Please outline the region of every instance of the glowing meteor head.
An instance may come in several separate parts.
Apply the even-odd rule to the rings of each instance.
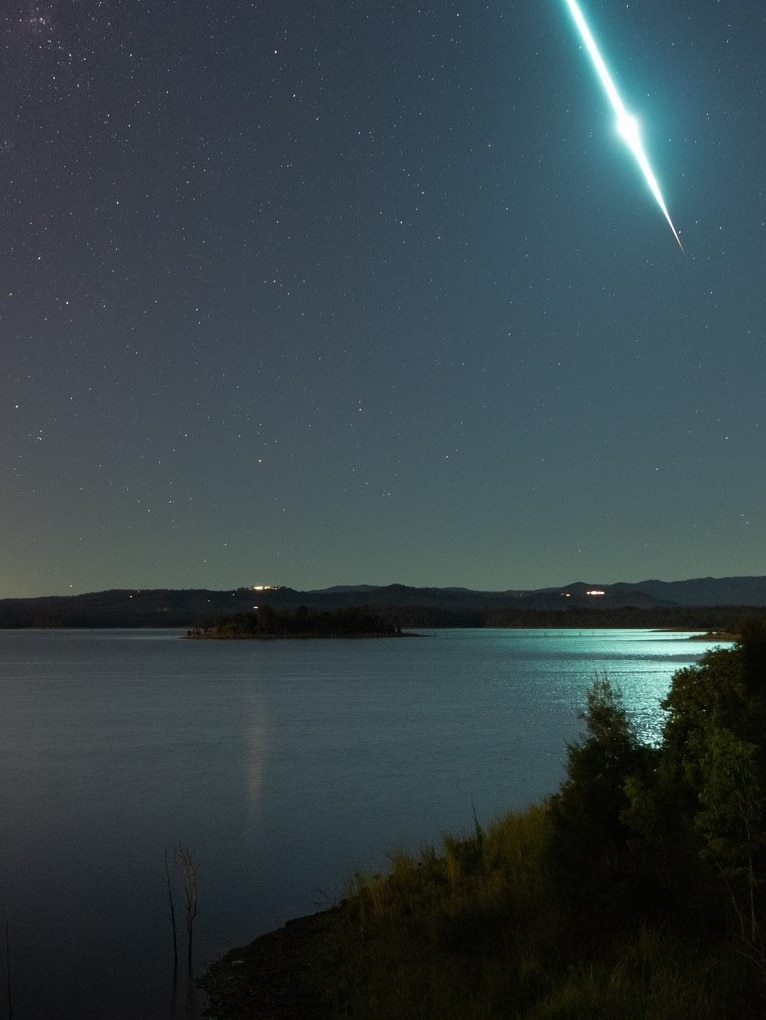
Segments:
[[[622,112],[619,117],[617,123],[617,129],[619,133],[633,151],[640,143],[640,124],[637,118],[626,112]]]
[[[606,94],[617,118],[617,130],[633,154],[656,201],[682,250],[680,238],[673,224],[640,137],[640,125],[636,118],[629,114],[600,52],[577,0],[565,0]]]

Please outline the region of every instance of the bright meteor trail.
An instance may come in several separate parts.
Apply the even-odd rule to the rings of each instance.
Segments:
[[[580,8],[576,0],[565,0],[611,104],[617,117],[617,128],[634,156],[654,197],[683,253],[684,248],[668,211],[657,180],[652,170],[640,137],[640,130],[637,120],[627,111]]]

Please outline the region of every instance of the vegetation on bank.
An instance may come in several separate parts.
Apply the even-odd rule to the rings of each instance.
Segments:
[[[276,611],[296,610],[301,604],[316,612],[365,605],[373,609],[387,623],[407,629],[480,627],[605,629],[612,628],[667,629],[738,633],[742,619],[764,611],[756,606],[746,607],[739,603],[715,606],[644,606],[640,591],[634,593],[639,605],[609,607],[585,596],[568,598],[541,593],[519,596],[446,589],[406,589],[397,585],[367,591],[337,590],[302,592],[280,588],[258,592],[257,598]],[[221,616],[251,612],[255,592],[250,587],[216,591],[205,589],[141,589],[115,590],[78,595],[0,600],[0,628],[208,628]],[[742,595],[750,592],[750,586],[740,588]]]
[[[220,617],[209,627],[197,627],[188,631],[187,636],[193,638],[231,639],[306,638],[393,637],[402,636],[401,628],[383,619],[367,607],[361,608],[352,607],[333,611],[313,612],[303,605],[295,610],[275,610],[266,605],[247,613],[238,613]]]
[[[289,989],[299,991],[302,1015],[351,1020],[586,1020],[672,1020],[764,1017],[766,1005],[766,620],[748,621],[736,646],[709,651],[697,665],[679,670],[663,703],[666,715],[660,744],[651,747],[638,740],[620,696],[605,677],[597,678],[588,694],[582,739],[568,747],[566,777],[559,791],[546,801],[460,837],[447,836],[440,849],[393,857],[389,874],[357,878],[340,908],[232,952],[204,977],[211,1017],[298,1017]]]

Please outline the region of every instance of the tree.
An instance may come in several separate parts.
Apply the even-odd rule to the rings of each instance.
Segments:
[[[192,969],[194,924],[198,911],[198,868],[193,850],[179,844],[173,851],[173,862],[171,870],[167,849],[164,853],[165,889],[172,931],[174,964],[174,975],[177,967],[178,952],[177,925],[174,886],[179,877],[186,908],[185,923],[187,934],[187,960],[189,973]]]
[[[747,713],[747,708],[742,678],[742,649],[739,645],[733,649],[717,648],[705,654],[698,664],[681,670],[674,675],[669,693],[661,704],[667,715],[663,733],[663,766],[668,774],[667,779],[686,793],[689,809],[694,810],[702,777],[700,771],[711,727],[728,727],[734,732],[741,732]]]
[[[699,792],[700,808],[695,817],[695,826],[701,838],[700,854],[713,862],[728,892],[738,932],[738,947],[766,972],[766,961],[758,900],[762,876],[761,864],[766,840],[763,823],[762,794],[756,762],[758,749],[755,745],[737,737],[729,729],[717,727],[710,730],[701,769],[702,781]]]
[[[654,807],[653,832],[663,834],[668,867],[677,887],[685,883],[688,903],[703,904],[710,917],[727,904],[733,918],[736,947],[757,962],[766,975],[766,956],[762,932],[765,908],[763,882],[766,875],[766,657],[766,623],[762,620],[745,623],[740,641],[732,648],[717,648],[705,654],[697,665],[678,671],[662,706],[667,713],[658,768],[650,790],[633,790],[633,822],[637,820],[641,801]],[[643,836],[653,827],[646,825]]]
[[[623,817],[630,806],[628,782],[645,776],[651,769],[655,752],[639,741],[630,723],[620,694],[605,677],[598,677],[588,692],[586,708],[582,714],[587,729],[583,739],[567,747],[567,777],[551,803],[554,826],[554,851],[561,875],[565,877],[570,893],[591,901],[614,892],[614,882],[629,870],[631,829]]]
[[[173,889],[173,883],[170,869],[167,848],[164,852],[165,880],[166,893],[168,904],[168,915],[171,921],[173,945],[174,972],[177,967],[178,957],[177,930],[175,908],[175,903]],[[174,851],[174,870],[175,872],[176,854]]]
[[[187,948],[187,958],[188,968],[191,973],[192,967],[193,939],[194,924],[198,910],[198,870],[193,851],[180,845],[177,850],[177,858],[180,864],[182,885],[186,906],[186,926],[188,939]]]
[[[272,607],[268,605],[258,606],[257,615],[257,629],[259,633],[266,634],[272,634],[277,632],[277,615]]]

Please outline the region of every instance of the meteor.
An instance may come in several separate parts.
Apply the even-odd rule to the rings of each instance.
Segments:
[[[574,0],[565,0],[571,14],[579,31],[584,45],[589,55],[617,118],[617,128],[637,162],[649,188],[665,218],[682,252],[684,249],[678,233],[671,219],[657,180],[653,172],[641,139],[638,121],[628,112],[621,98],[578,3]]]

